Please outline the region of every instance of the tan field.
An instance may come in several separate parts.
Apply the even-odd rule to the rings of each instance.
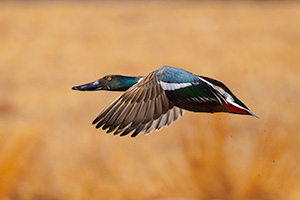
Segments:
[[[62,3],[45,1],[38,3],[0,3],[0,200],[30,199],[41,200],[121,199],[160,200],[296,200],[300,199],[300,6],[297,2],[176,2],[90,2]],[[92,81],[108,74],[145,75],[163,65],[169,65],[182,68],[197,74],[214,78],[224,82],[259,118],[229,114],[211,114],[186,112],[184,116],[171,126],[145,136],[141,134],[135,138],[115,136],[91,125],[92,120],[121,93],[104,91],[92,92],[73,91],[70,87]]]

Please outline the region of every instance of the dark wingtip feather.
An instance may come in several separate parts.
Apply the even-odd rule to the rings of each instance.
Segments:
[[[112,134],[116,135],[122,132],[122,130],[118,129]]]
[[[97,119],[93,120],[92,125],[96,124],[99,120],[96,118]]]
[[[137,128],[136,129],[132,134],[131,137],[135,137],[144,129],[145,125],[141,125]]]
[[[99,122],[96,126],[97,129],[101,127],[103,124]]]
[[[98,116],[94,119],[92,123],[93,125],[99,122],[101,118],[100,115]]]
[[[93,125],[97,123],[98,123],[96,126],[96,128],[98,128],[102,126],[105,122],[105,120],[101,118],[103,117],[99,115],[92,123]]]
[[[134,130],[134,128],[128,128],[123,132],[122,132],[120,136],[125,136],[129,134],[130,132]]]
[[[116,131],[114,130],[118,127],[114,126],[109,127],[109,130],[106,132],[108,133],[112,133],[110,132]]]

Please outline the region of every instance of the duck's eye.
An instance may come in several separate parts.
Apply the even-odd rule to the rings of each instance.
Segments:
[[[108,77],[107,80],[110,81],[113,79],[110,77]]]

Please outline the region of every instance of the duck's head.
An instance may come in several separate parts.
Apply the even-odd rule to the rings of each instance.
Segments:
[[[77,86],[72,87],[73,90],[88,91],[102,90],[119,91],[125,91],[132,86],[138,82],[142,77],[136,77],[117,75],[108,75],[95,81],[85,84]]]

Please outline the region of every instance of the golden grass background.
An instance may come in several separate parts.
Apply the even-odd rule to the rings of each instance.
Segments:
[[[299,129],[300,75],[300,4],[296,2],[153,2],[97,2],[91,3],[73,2],[8,3],[0,2],[0,199],[34,199],[38,200],[83,199],[218,199],[226,200],[255,199],[300,199],[300,133]],[[121,93],[107,92],[80,92],[71,90],[72,86],[95,80],[108,74],[145,75],[162,65],[171,65],[220,80],[226,84],[259,118],[226,114],[203,114],[186,112],[182,118],[171,126],[146,136],[141,135],[135,138],[107,135],[104,131],[95,129],[91,124],[94,117]]]

